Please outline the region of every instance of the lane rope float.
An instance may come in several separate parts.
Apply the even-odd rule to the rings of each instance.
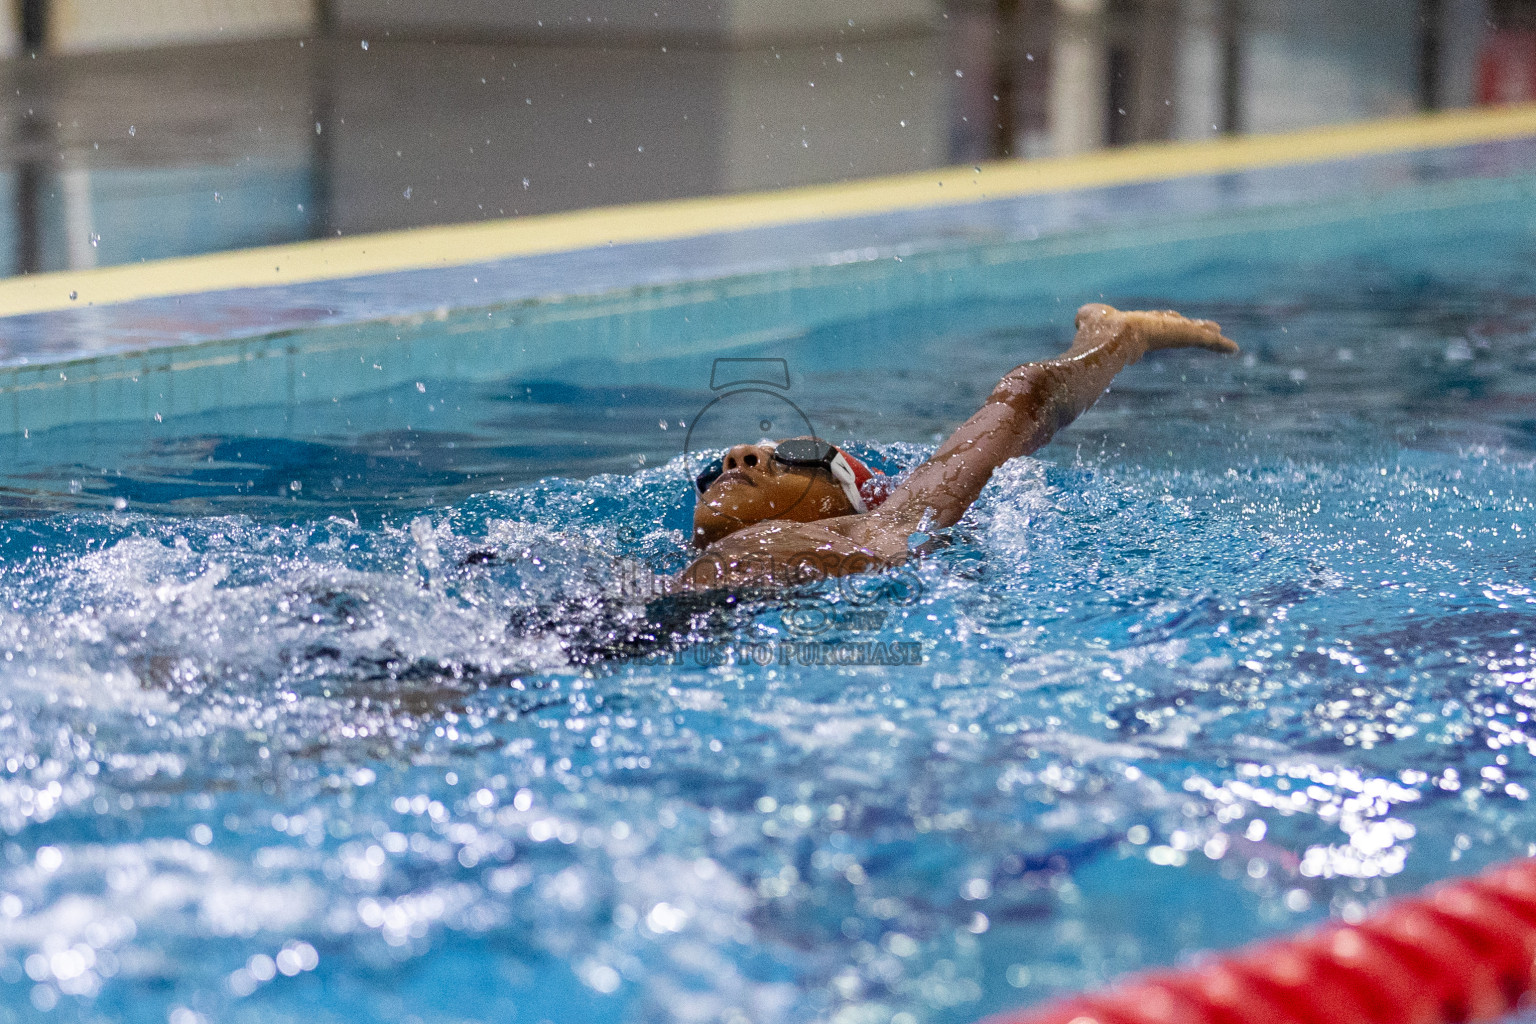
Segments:
[[[1526,859],[1501,865],[1469,878],[1438,884],[1417,896],[1394,901],[1358,924],[1334,923],[1289,939],[1261,942],[1189,967],[1138,974],[1103,990],[989,1018],[984,1024],[1454,1024],[1497,1020],[1530,1002],[1525,998],[1536,991],[1536,860]]]

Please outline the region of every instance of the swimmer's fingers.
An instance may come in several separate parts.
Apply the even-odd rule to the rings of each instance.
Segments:
[[[1129,318],[1137,319],[1144,334],[1148,351],[1172,348],[1199,348],[1226,354],[1235,354],[1240,351],[1237,345],[1222,334],[1219,324],[1210,320],[1194,320],[1170,310],[1157,311],[1141,311],[1125,314]]]
[[[1208,320],[1196,320],[1192,322],[1199,331],[1199,339],[1194,346],[1225,354],[1237,354],[1240,350],[1237,344],[1222,334],[1218,323]]]

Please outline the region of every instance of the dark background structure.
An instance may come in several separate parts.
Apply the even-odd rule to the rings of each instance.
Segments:
[[[1530,0],[1297,0],[1279,5],[1238,0],[836,0],[823,3],[695,0],[639,5],[611,1],[431,4],[423,0],[205,0],[201,22],[165,0],[16,0],[0,34],[0,210],[0,275],[86,267],[308,238],[826,182],[991,159],[1070,155],[1109,146],[1283,130],[1419,111],[1536,98],[1536,7]]]

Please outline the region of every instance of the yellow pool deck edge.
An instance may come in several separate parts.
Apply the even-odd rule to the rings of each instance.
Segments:
[[[1158,143],[1064,158],[1003,161],[777,191],[628,205],[520,218],[309,241],[118,266],[0,279],[0,318],[212,291],[305,283],[395,272],[470,265],[500,259],[931,208],[1057,192],[1326,161],[1536,136],[1536,103],[1348,124],[1291,133],[1183,143]]]

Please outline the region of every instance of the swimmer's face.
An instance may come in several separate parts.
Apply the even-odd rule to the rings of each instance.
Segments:
[[[771,519],[806,523],[856,512],[829,470],[820,467],[786,466],[774,460],[772,444],[736,445],[723,458],[724,472],[700,495],[694,514],[693,543],[700,548],[744,527]]]

